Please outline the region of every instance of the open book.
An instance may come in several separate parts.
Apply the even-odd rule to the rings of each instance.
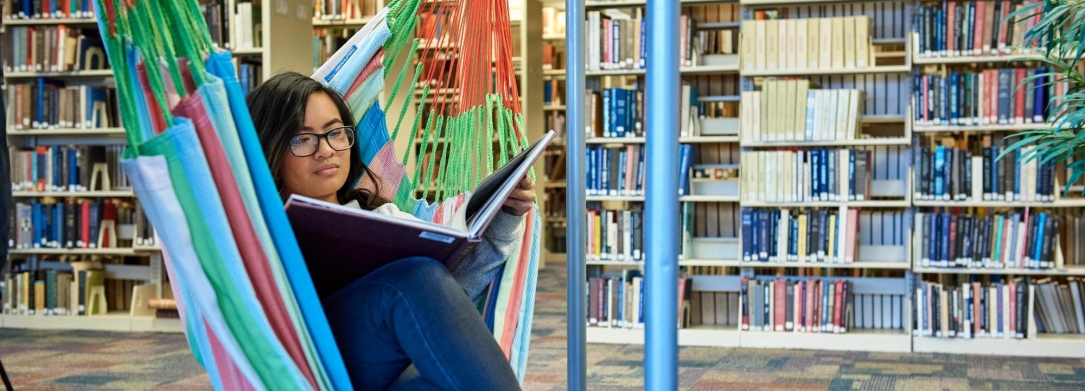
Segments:
[[[400,218],[362,209],[357,209],[293,194],[284,205],[311,276],[321,298],[331,295],[357,279],[382,266],[400,259],[419,256],[429,257],[442,262],[450,269],[454,268],[475,246],[508,197],[556,135],[550,131],[502,167],[491,174],[468,196],[464,206],[460,207],[447,225]]]

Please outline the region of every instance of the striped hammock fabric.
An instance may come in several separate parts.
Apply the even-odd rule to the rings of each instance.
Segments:
[[[196,0],[95,0],[98,23],[114,73],[128,146],[121,163],[162,242],[166,268],[191,350],[218,390],[349,390],[353,388],[275,186],[240,87],[230,53],[213,49]],[[386,197],[421,219],[440,222],[464,203],[469,187],[507,158],[506,153],[524,142],[518,103],[505,108],[509,98],[496,93],[473,101],[461,98],[465,111],[429,117],[448,126],[429,125],[421,138],[428,140],[446,139],[429,147],[431,151],[466,156],[474,149],[476,162],[419,165],[414,173],[406,172],[406,152],[400,159],[393,147],[403,115],[391,133],[379,102],[390,59],[407,48],[416,50],[418,41],[407,44],[422,2],[401,0],[388,6],[312,77],[342,93],[359,121],[357,150],[384,185]],[[540,225],[537,207],[525,216],[527,225],[520,247],[512,253],[479,308],[522,383],[526,366],[538,265]],[[413,196],[423,168],[427,179],[436,171],[437,203]],[[491,148],[475,147],[480,136],[502,142],[496,163]],[[471,121],[488,132],[472,132]],[[420,120],[415,117],[412,129],[418,129]],[[518,102],[513,88],[511,101]]]

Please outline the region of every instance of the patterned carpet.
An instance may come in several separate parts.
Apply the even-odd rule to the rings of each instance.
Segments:
[[[1085,390],[1085,359],[1044,359],[928,354],[913,354],[717,348],[683,348],[679,350],[680,389],[693,391],[712,390],[870,390],[875,391],[982,390]],[[210,390],[210,382],[192,358],[182,334],[142,334],[0,329],[0,355],[17,390]],[[562,390],[565,384],[565,265],[552,263],[541,272],[526,390]],[[643,390],[642,346],[588,345],[588,390]]]

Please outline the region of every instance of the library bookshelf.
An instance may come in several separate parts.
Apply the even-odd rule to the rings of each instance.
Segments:
[[[820,149],[859,149],[880,155],[870,187],[875,199],[841,201],[771,202],[721,194],[683,195],[680,199],[684,222],[687,204],[697,208],[713,205],[740,210],[799,213],[823,210],[858,210],[863,215],[894,219],[894,243],[859,243],[860,259],[850,263],[746,260],[730,256],[702,257],[677,256],[674,261],[692,280],[692,291],[734,294],[744,289],[740,279],[766,281],[776,280],[841,279],[849,281],[849,294],[894,297],[894,316],[888,319],[894,327],[853,327],[842,334],[752,331],[741,331],[739,325],[690,324],[679,327],[679,346],[715,346],[1069,357],[1085,357],[1085,338],[1075,334],[1035,333],[1037,307],[1032,307],[1027,321],[1033,333],[1021,339],[972,338],[965,339],[922,336],[918,331],[916,292],[923,284],[945,280],[1000,281],[1023,278],[1040,285],[1049,279],[1061,285],[1067,277],[1085,277],[1085,259],[1067,260],[1057,268],[945,268],[922,266],[917,262],[920,229],[913,220],[917,213],[970,213],[1010,215],[1046,213],[1085,214],[1085,197],[1058,193],[1046,201],[982,200],[958,201],[932,199],[916,192],[924,178],[918,159],[922,151],[953,139],[960,145],[1015,132],[1050,128],[1055,125],[1031,118],[971,124],[927,121],[926,106],[915,106],[926,98],[913,87],[914,75],[949,74],[962,66],[989,69],[1035,67],[1039,55],[1002,52],[996,55],[921,55],[929,42],[919,35],[907,15],[923,16],[921,4],[884,1],[851,2],[828,0],[740,0],[735,21],[696,20],[700,29],[735,28],[738,52],[744,55],[745,36],[761,32],[745,22],[772,19],[760,13],[773,10],[786,10],[789,19],[869,15],[870,4],[879,6],[886,13],[872,18],[871,63],[864,67],[792,67],[785,69],[747,68],[741,58],[736,66],[680,66],[683,83],[700,76],[737,75],[741,91],[699,97],[698,102],[749,102],[742,93],[761,90],[768,79],[807,79],[822,89],[862,89],[866,98],[858,128],[866,137],[809,141],[753,141],[741,135],[707,136],[680,135],[679,146],[726,146],[726,153],[757,151],[808,151]],[[644,68],[592,68],[593,47],[587,46],[586,86],[596,90],[631,84],[643,92]],[[588,343],[642,344],[644,340],[643,328],[588,326]],[[607,210],[638,210],[648,201],[638,193],[593,193],[590,183],[586,201]],[[599,260],[588,253],[588,275],[623,279],[627,269],[643,269],[644,261]],[[643,148],[646,138],[627,131],[625,137],[607,137],[588,132],[586,142],[589,156],[594,148],[615,149]],[[593,23],[592,11],[613,10],[612,15],[639,17],[644,1],[601,1],[587,3],[587,22]],[[715,224],[726,219],[739,220],[738,213],[705,217],[699,208],[691,220],[693,225]],[[683,16],[706,17],[689,6],[736,3],[682,1]],[[740,252],[746,244],[743,231],[722,235],[736,241]],[[1055,188],[1062,190],[1066,176],[1054,172]],[[736,160],[734,164],[743,177],[750,163]],[[867,225],[860,234],[891,232]],[[732,114],[741,124],[740,129],[747,124],[743,111]],[[589,252],[594,242],[589,214]],[[704,152],[718,157],[722,150],[707,148]],[[552,77],[564,77],[564,71],[552,71]],[[1082,188],[1079,182],[1070,188],[1079,194]],[[773,247],[777,236],[774,230],[769,239]],[[736,251],[733,247],[717,247],[721,251]],[[585,38],[591,43],[591,25]],[[693,260],[706,257],[706,264]]]
[[[0,270],[0,284],[13,284],[8,276],[26,271],[36,274],[38,270],[72,271],[75,261],[100,263],[106,282],[106,295],[111,301],[107,306],[108,313],[89,315],[45,315],[40,311],[35,315],[6,310],[0,316],[0,328],[13,328],[183,333],[183,326],[178,318],[154,317],[155,311],[147,308],[147,299],[172,297],[162,258],[162,250],[149,224],[147,228],[150,235],[136,234],[141,224],[117,220],[115,232],[117,239],[133,243],[125,247],[74,248],[20,246],[9,248],[5,270]],[[263,7],[262,14],[254,16],[262,26],[260,41],[267,44],[257,47],[230,50],[235,57],[242,60],[256,56],[263,65],[261,74],[251,75],[257,83],[283,70],[308,71],[309,62],[295,53],[312,52],[311,31],[307,18],[299,24],[293,13],[286,15],[276,14],[271,7]],[[14,118],[9,118],[11,123],[5,124],[9,145],[15,149],[30,150],[37,148],[67,148],[71,146],[86,146],[90,148],[123,148],[127,141],[117,119],[110,126],[93,128],[37,127],[22,128],[14,125]],[[17,190],[12,193],[14,203],[43,203],[79,201],[131,205],[138,211],[138,201],[115,163],[104,158],[113,188],[103,188],[104,184],[93,190],[73,191],[39,191]],[[112,70],[102,69],[56,72],[14,72],[6,66],[3,79],[5,99],[12,105],[14,85],[31,82],[39,78],[49,78],[74,86],[88,85],[94,88],[113,89]],[[20,19],[3,14],[4,33],[9,34],[18,27],[60,26],[79,30],[84,34],[99,34],[95,18]],[[282,0],[279,5],[293,9],[312,10],[312,3],[308,0]],[[130,304],[125,291],[129,285],[133,290]],[[113,300],[111,295],[123,295],[121,299]],[[121,311],[115,304],[125,302]],[[5,286],[4,299],[10,293]],[[127,283],[111,285],[109,281]],[[237,37],[231,30],[227,36]],[[91,167],[79,167],[89,171]],[[232,29],[240,28],[231,24]]]

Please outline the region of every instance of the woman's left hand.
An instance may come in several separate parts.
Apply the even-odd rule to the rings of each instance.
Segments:
[[[506,213],[516,216],[521,216],[528,212],[533,206],[535,197],[534,184],[526,175],[521,180],[505,202],[502,209]]]

